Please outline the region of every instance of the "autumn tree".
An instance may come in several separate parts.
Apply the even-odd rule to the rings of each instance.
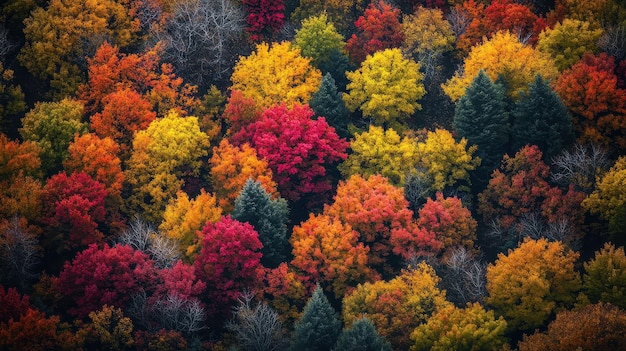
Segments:
[[[41,178],[40,172],[41,162],[40,156],[41,150],[35,141],[27,141],[11,140],[4,134],[0,134],[0,178],[4,180],[9,180],[21,174]]]
[[[344,38],[336,29],[333,22],[329,21],[327,13],[322,13],[303,20],[300,29],[296,30],[293,46],[300,48],[302,56],[311,59],[311,62],[315,67],[320,68],[320,63],[325,62],[329,62],[331,52],[335,50],[342,51],[345,46]]]
[[[623,117],[626,112],[626,90],[618,88],[617,77],[614,72],[615,67],[614,58],[603,53],[596,56],[588,55],[563,73],[556,82],[555,89],[573,116],[573,121],[577,134],[577,141],[584,143],[594,143],[607,148],[622,150],[626,149],[626,136],[623,132],[625,120]]]
[[[489,176],[499,163],[501,158],[508,146],[509,138],[509,129],[504,92],[502,87],[493,83],[487,74],[481,70],[456,105],[453,125],[458,137],[465,138],[468,144],[478,146],[476,154],[481,160],[481,165],[478,169],[475,176],[480,183],[486,183]]]
[[[342,223],[349,224],[359,235],[358,241],[369,247],[368,264],[380,274],[391,275],[397,270],[399,258],[408,259],[418,255],[435,253],[441,248],[441,244],[431,232],[418,228],[412,218],[413,213],[407,208],[408,204],[404,197],[402,188],[395,187],[385,178],[379,175],[373,175],[367,178],[355,175],[344,182],[340,182],[333,203],[325,207],[324,214],[338,218]]]
[[[324,118],[312,119],[314,114],[310,107],[296,104],[290,109],[284,105],[278,105],[264,111],[260,119],[249,126],[233,137],[238,143],[249,142],[257,151],[258,155],[265,159],[273,173],[273,178],[278,185],[278,189],[282,197],[289,201],[294,202],[306,197],[306,201],[323,201],[323,197],[332,189],[332,183],[328,176],[327,168],[331,167],[346,158],[345,151],[348,145],[346,141],[338,137],[334,129],[327,124]]]
[[[232,63],[236,60],[239,49],[238,40],[243,37],[245,26],[245,11],[239,2],[228,0],[211,1],[205,0],[184,0],[172,2],[171,16],[165,24],[163,30],[157,31],[154,35],[164,44],[162,56],[164,60],[173,64],[178,75],[193,83],[202,87],[207,87],[208,83],[222,80],[229,77],[232,69]]]
[[[163,297],[174,295],[186,300],[199,299],[206,289],[206,284],[198,278],[195,272],[195,266],[178,261],[170,267],[162,269],[159,273],[163,283],[156,287],[155,295]]]
[[[561,22],[557,23],[554,27],[545,29],[539,36],[537,47],[540,51],[549,54],[554,60],[556,67],[561,71],[565,70],[580,60],[586,54],[597,54],[599,50],[597,45],[600,38],[603,33],[603,30],[594,26],[588,22],[579,20],[566,18]]]
[[[344,329],[338,338],[334,350],[339,351],[392,351],[391,346],[377,331],[371,320],[366,317],[363,317],[352,324],[351,328]]]
[[[404,35],[400,21],[400,9],[396,8],[382,0],[378,2],[372,2],[355,23],[357,32],[348,39],[346,47],[352,61],[358,64],[364,61],[367,56],[386,49],[397,48],[401,46],[404,39]]]
[[[456,37],[456,48],[464,55],[470,52],[471,48],[480,43],[483,37],[487,35],[483,20],[484,16],[485,4],[474,0],[468,0],[457,4],[452,8],[445,18],[450,22],[452,30]]]
[[[355,135],[350,144],[351,153],[345,161],[338,167],[344,177],[348,178],[353,175],[360,175],[366,178],[372,175],[378,174],[387,178],[389,182],[395,185],[400,186],[404,185],[407,175],[414,171],[418,163],[419,152],[416,139],[408,136],[401,138],[395,130],[391,128],[385,130],[381,127],[370,125],[369,130]]]
[[[20,85],[14,80],[14,71],[4,66],[4,60],[0,56],[0,130],[5,131],[12,130],[16,127],[18,120],[18,116],[28,109],[25,100],[25,96]]]
[[[507,32],[498,32],[492,37],[478,46],[473,47],[468,56],[463,63],[463,68],[455,73],[455,75],[442,85],[444,92],[455,102],[467,93],[466,89],[473,84],[474,80],[481,70],[494,82],[500,75],[506,84],[506,95],[516,99],[521,91],[526,90],[528,86],[535,78],[538,73],[546,80],[555,79],[558,75],[558,71],[549,55],[543,53],[530,46],[523,45],[513,34]],[[494,55],[495,51],[499,54]]]
[[[78,254],[71,262],[66,262],[58,278],[58,288],[64,295],[64,302],[69,305],[68,314],[80,317],[85,317],[92,311],[98,311],[104,304],[121,308],[127,307],[132,295],[143,289],[151,291],[158,273],[148,255],[121,244],[110,248],[106,243],[101,250],[94,244]]]
[[[486,189],[478,195],[479,211],[486,222],[495,221],[506,229],[516,225],[517,220],[530,213],[537,212],[549,222],[556,222],[562,219],[566,219],[576,222],[581,216],[581,209],[580,204],[584,197],[582,193],[575,191],[572,184],[566,191],[548,184],[549,176],[549,168],[542,160],[542,152],[535,146],[525,146],[512,159],[509,155],[504,156],[501,167],[494,172]]]
[[[563,149],[574,142],[574,129],[571,117],[565,105],[559,97],[539,74],[529,87],[527,92],[522,92],[512,111],[511,140],[511,150],[515,152],[526,145],[536,145],[543,151],[544,159],[548,160],[555,156]]]
[[[301,317],[301,313],[304,307],[307,297],[310,293],[310,289],[304,285],[299,274],[294,267],[284,262],[277,267],[272,269],[264,269],[261,283],[263,299],[271,307],[279,313],[279,316],[286,328],[291,329],[296,321]]]
[[[227,213],[233,210],[235,200],[239,195],[244,186],[249,179],[260,182],[265,190],[272,195],[277,195],[276,183],[273,179],[272,172],[268,165],[268,161],[263,158],[259,157],[257,151],[247,143],[240,146],[232,145],[226,138],[220,142],[219,147],[214,147],[212,156],[209,162],[210,172],[212,184],[220,206]]]
[[[348,329],[365,314],[374,324],[378,332],[389,341],[394,349],[408,350],[411,344],[410,335],[406,330],[412,330],[422,323],[426,323],[433,313],[450,305],[445,298],[445,291],[441,291],[437,287],[439,279],[433,269],[424,262],[415,267],[404,271],[397,277],[389,281],[380,280],[373,283],[365,283],[359,286],[351,293],[345,296],[343,300],[343,320]]]
[[[349,112],[342,98],[342,93],[338,91],[338,88],[334,79],[330,73],[326,73],[323,77],[318,90],[312,96],[309,104],[317,116],[323,116],[331,127],[335,128],[338,135],[342,137],[347,137],[349,134],[348,130],[349,118]]]
[[[40,79],[49,80],[54,93],[59,97],[73,93],[84,80],[84,56],[91,56],[97,47],[106,39],[123,47],[130,46],[136,39],[137,25],[122,2],[111,0],[95,3],[91,2],[54,0],[50,2],[46,8],[40,7],[33,10],[30,15],[24,22],[25,26],[24,31],[26,42],[19,55],[20,63],[28,69],[31,74]]]
[[[258,44],[254,52],[248,56],[240,58],[236,64],[231,79],[232,83],[230,90],[240,90],[245,97],[251,98],[259,108],[268,108],[279,103],[283,103],[290,107],[297,103],[302,104],[308,103],[311,96],[318,89],[321,79],[321,72],[311,65],[311,59],[301,56],[301,50],[293,47],[287,41],[270,45],[263,43]]]
[[[291,16],[292,23],[301,23],[308,18],[313,16],[317,16],[321,13],[326,13],[329,21],[333,23],[337,28],[339,32],[344,32],[353,26],[357,16],[361,15],[365,9],[367,2],[363,0],[350,1],[344,0],[335,1],[321,0],[302,0],[297,8],[296,7]]]
[[[346,73],[350,82],[347,86],[348,93],[343,95],[346,105],[350,111],[361,110],[364,118],[369,119],[375,124],[397,128],[401,127],[406,119],[417,110],[422,108],[418,102],[426,93],[422,82],[423,74],[419,72],[420,65],[411,59],[405,59],[399,49],[386,49],[374,53],[362,62],[360,67],[356,71]]]
[[[549,350],[562,351],[578,349],[590,349],[601,351],[606,351],[626,348],[626,340],[623,336],[623,331],[626,326],[626,311],[612,305],[600,303],[583,307],[570,311],[562,311],[556,315],[556,319],[549,324],[547,331],[542,333],[538,331],[531,335],[525,335],[523,340],[518,345],[519,351],[528,351]]]
[[[105,42],[97,48],[93,57],[87,59],[88,71],[88,80],[78,88],[78,98],[84,103],[87,115],[91,115],[97,112],[102,112],[105,96],[120,90],[135,90],[152,105],[151,110],[157,113],[159,117],[165,116],[172,109],[176,109],[181,113],[188,113],[198,106],[199,102],[195,95],[197,87],[184,83],[182,79],[174,74],[172,64],[160,63],[159,47],[152,47],[139,54],[130,54],[120,53],[120,47]],[[133,110],[141,116],[146,113],[139,121],[129,120],[119,116],[124,123],[133,126],[137,125],[145,127],[145,119],[150,117],[149,111],[145,111],[145,104],[141,103],[139,110]],[[120,100],[124,101],[120,106],[129,106],[122,96],[117,96],[113,99],[118,104]],[[136,96],[131,98],[136,101],[138,100]]]
[[[39,103],[22,118],[22,126],[19,130],[20,134],[24,140],[35,142],[41,150],[40,156],[41,158],[42,169],[47,176],[52,175],[62,169],[62,162],[68,155],[68,147],[76,133],[81,134],[87,131],[87,125],[82,121],[84,110],[81,102],[67,98],[58,102],[49,102]]]
[[[37,275],[36,269],[40,261],[40,250],[39,241],[34,230],[28,226],[27,220],[22,217],[15,216],[9,219],[0,219],[0,283],[10,286],[16,286],[22,289],[30,287]],[[9,306],[10,302],[6,302],[5,306]],[[0,295],[4,292],[0,289]]]
[[[444,18],[444,14],[442,10],[437,8],[427,8],[419,6],[413,14],[403,15],[402,28],[404,35],[404,41],[402,47],[404,53],[410,55],[418,62],[420,62],[420,69],[425,73],[425,77],[432,79],[436,77],[440,69],[440,63],[442,55],[454,49],[455,36],[450,23]]]
[[[271,195],[262,186],[260,182],[248,179],[235,202],[234,210],[232,214],[233,219],[242,222],[246,222],[252,225],[259,235],[259,239],[263,247],[261,251],[263,255],[261,261],[264,267],[275,268],[285,260],[288,249],[287,226],[289,209],[286,201],[282,198],[272,199]]]
[[[20,294],[15,288],[6,288],[0,284],[0,305],[0,323],[6,323],[10,320],[16,321],[26,314],[31,307],[29,296]]]
[[[201,189],[201,193],[191,200],[186,192],[180,191],[176,192],[176,197],[171,199],[165,208],[163,215],[163,220],[159,226],[159,230],[163,232],[169,238],[175,239],[184,254],[185,260],[191,260],[200,250],[201,239],[197,233],[200,232],[207,222],[215,223],[221,218],[222,210],[217,203],[216,197]]]
[[[116,212],[121,206],[123,201],[121,193],[124,180],[124,174],[121,167],[121,161],[118,156],[120,147],[115,141],[108,137],[101,138],[94,134],[90,133],[81,136],[76,134],[73,141],[68,145],[68,157],[63,161],[63,165],[66,172],[71,173],[77,173],[82,172],[86,174],[103,185],[107,192],[106,203],[110,211]]]
[[[204,297],[212,306],[212,310],[207,311],[209,316],[222,316],[229,311],[229,307],[239,298],[242,290],[254,288],[259,281],[261,264],[260,265],[262,245],[258,238],[258,234],[250,224],[234,220],[229,216],[225,216],[215,223],[207,223],[201,232],[203,238],[200,252],[194,262],[195,270],[198,277],[207,284],[207,290]]]
[[[472,155],[480,149],[475,145],[468,146],[468,140],[462,137],[458,143],[447,129],[437,129],[433,132],[428,130],[425,140],[417,143],[417,158],[416,167],[420,170],[424,170],[432,181],[431,186],[432,190],[439,191],[456,186],[460,190],[469,190],[468,186],[471,184],[470,177],[470,172],[475,170],[481,164],[481,159]]]
[[[68,329],[67,325],[61,324],[59,316],[55,315],[49,317],[44,313],[35,309],[29,308],[21,318],[13,320],[9,320],[8,323],[0,323],[0,347],[9,350],[17,350],[26,349],[36,351],[43,351],[53,349],[79,349],[82,343]]]
[[[305,307],[302,316],[295,326],[293,340],[290,350],[329,350],[334,346],[341,331],[341,323],[336,312],[324,294],[323,289],[318,285],[315,289],[311,297]]]
[[[281,29],[283,25],[285,5],[284,0],[241,0],[248,14],[246,20],[248,25],[247,30],[250,34],[251,39],[254,41],[260,41],[264,39],[269,39]]]
[[[323,214],[317,215],[310,214],[309,219],[294,228],[290,240],[293,248],[292,252],[293,256],[292,265],[302,272],[304,282],[310,287],[318,283],[327,290],[333,293],[336,298],[340,298],[345,294],[347,289],[376,276],[368,265],[368,255],[369,249],[359,241],[359,234],[348,224],[343,224],[340,220]]]
[[[473,248],[476,237],[477,222],[472,217],[471,213],[462,203],[457,197],[449,197],[445,198],[441,192],[437,192],[435,200],[429,198],[424,206],[418,212],[418,226],[432,232],[437,239],[442,242],[444,248],[449,248],[457,246],[464,246],[469,249]]]
[[[82,326],[77,333],[80,336],[84,337],[84,346],[88,348],[95,349],[126,350],[130,350],[134,344],[134,340],[132,334],[134,326],[132,321],[129,317],[125,316],[122,310],[105,304],[101,309],[89,313],[90,322]]]
[[[487,288],[489,295],[485,301],[494,308],[497,314],[505,318],[513,330],[517,329],[526,330],[536,328],[544,324],[552,314],[562,309],[571,307],[576,299],[576,292],[580,289],[581,283],[579,275],[574,269],[574,264],[578,258],[579,254],[568,250],[559,242],[549,242],[543,238],[539,240],[526,240],[514,250],[510,250],[507,255],[500,253],[495,263],[488,266],[487,271]]]
[[[149,101],[136,91],[131,89],[121,89],[104,96],[101,101],[102,106],[102,111],[94,113],[90,118],[90,126],[94,133],[101,138],[110,138],[118,144],[120,157],[124,160],[129,159],[132,146],[133,135],[138,131],[145,130],[156,117],[156,113],[152,109],[152,105]]]
[[[59,251],[65,251],[89,245],[95,243],[100,243],[105,239],[101,229],[106,216],[105,201],[107,194],[104,185],[82,172],[69,174],[61,173],[51,177],[47,182],[42,195],[42,201],[44,205],[44,209],[42,221],[48,226],[44,240],[47,248]]]
[[[495,0],[485,7],[484,14],[484,29],[489,35],[498,31],[508,31],[515,34],[524,43],[534,44],[539,34],[546,25],[545,19],[539,17],[525,4],[515,2],[511,0]]]
[[[596,252],[594,257],[589,261],[584,263],[585,272],[583,275],[583,290],[589,300],[593,303],[603,302],[612,304],[623,309],[626,307],[626,258],[623,247],[617,248],[610,243],[605,243],[604,247],[600,250]]]
[[[425,324],[419,325],[411,334],[412,345],[410,350],[414,351],[427,350],[437,351],[466,349],[475,350],[500,350],[507,342],[505,335],[507,323],[502,316],[496,319],[492,310],[487,311],[478,303],[469,304],[464,308],[449,306],[436,311]]]
[[[208,154],[208,136],[199,130],[197,117],[182,117],[172,110],[168,115],[161,119],[153,121],[147,129],[136,133],[133,142],[133,152],[127,164],[126,180],[133,192],[127,200],[127,212],[143,214],[145,218],[159,224],[168,199],[174,196],[184,183],[184,176],[199,176],[199,170],[202,164],[202,158]]]

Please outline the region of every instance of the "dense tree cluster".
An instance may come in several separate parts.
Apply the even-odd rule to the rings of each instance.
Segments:
[[[626,6],[619,0],[370,0],[10,0],[0,3],[0,350],[514,350],[624,350],[626,301]]]

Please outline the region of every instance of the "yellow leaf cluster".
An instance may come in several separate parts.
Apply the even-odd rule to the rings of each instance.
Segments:
[[[412,54],[417,53],[432,52],[443,53],[452,50],[455,41],[455,37],[450,24],[444,17],[442,10],[438,8],[429,8],[419,7],[414,14],[404,15],[402,28],[404,33],[404,40],[403,49],[407,52]]]
[[[581,286],[581,281],[579,275],[574,269],[574,265],[579,256],[576,252],[569,251],[561,242],[549,242],[543,238],[538,240],[526,240],[514,250],[510,250],[507,255],[499,254],[495,264],[490,264],[487,269],[487,289],[490,295],[485,301],[494,307],[495,311],[504,317],[513,329],[532,329],[543,325],[552,314],[564,308],[571,307],[575,301],[577,292]]]
[[[194,199],[190,199],[186,193],[182,191],[178,191],[175,199],[170,200],[163,214],[163,221],[158,229],[167,236],[176,240],[179,244],[187,259],[191,260],[199,251],[199,242],[197,232],[200,231],[207,222],[215,223],[221,218],[222,210],[217,204],[216,198],[202,189],[200,194]]]
[[[614,218],[617,214],[619,209],[626,204],[626,156],[622,156],[616,162],[610,170],[600,178],[596,179],[596,189],[582,202],[582,206],[594,214],[598,214],[603,218],[607,220]]]
[[[418,159],[418,147],[415,139],[408,137],[401,138],[395,130],[390,128],[385,131],[382,127],[371,125],[368,131],[356,135],[350,146],[352,152],[344,162],[338,167],[342,174],[346,179],[353,175],[357,174],[367,178],[371,175],[379,174],[389,179],[391,183],[397,186],[404,186],[406,175],[414,169]]]
[[[312,66],[309,58],[302,57],[300,49],[292,47],[290,43],[286,42],[269,44],[265,43],[258,44],[255,51],[247,57],[241,57],[235,66],[231,79],[232,83],[230,90],[240,90],[246,97],[252,99],[258,107],[268,108],[281,102],[290,107],[297,103],[303,105],[308,103],[312,94],[318,90],[321,79],[321,72]]]
[[[557,79],[559,73],[553,61],[548,54],[543,53],[530,46],[520,43],[516,36],[509,32],[500,31],[481,44],[473,47],[463,65],[463,69],[459,71],[441,87],[452,100],[456,101],[465,95],[466,88],[470,86],[480,70],[484,71],[492,81],[496,81],[500,75],[506,81],[507,95],[515,99],[521,91],[527,89],[528,85],[534,81],[537,73],[547,80]]]
[[[537,45],[537,49],[542,52],[549,54],[553,59],[558,69],[562,71],[579,61],[582,56],[586,53],[597,53],[599,50],[597,43],[604,30],[600,28],[594,28],[589,22],[570,19],[566,18],[561,23],[557,23],[553,28],[548,28],[540,33]]]
[[[433,190],[440,191],[445,187],[454,185],[460,181],[466,181],[469,185],[469,172],[477,168],[480,164],[480,158],[471,156],[477,149],[476,144],[467,148],[467,141],[464,137],[457,143],[452,135],[448,130],[442,129],[437,129],[433,132],[428,132],[426,140],[417,144],[417,164],[420,168],[425,169],[433,180],[433,182],[431,186]]]
[[[405,59],[399,49],[386,49],[367,56],[357,71],[345,73],[350,82],[347,86],[348,93],[344,93],[343,98],[349,111],[361,110],[364,117],[373,119],[375,124],[397,128],[402,126],[402,121],[414,113],[416,109],[422,109],[418,102],[426,93],[422,81],[424,76],[419,70],[421,65],[411,59]]]

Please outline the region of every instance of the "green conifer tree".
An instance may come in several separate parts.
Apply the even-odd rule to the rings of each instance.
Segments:
[[[352,324],[352,328],[343,330],[338,339],[335,349],[335,351],[390,351],[392,350],[391,346],[377,331],[372,321],[367,318],[362,318]]]
[[[344,103],[342,98],[342,94],[338,92],[335,81],[330,73],[326,73],[323,77],[318,91],[314,93],[309,103],[310,106],[314,111],[316,115],[325,117],[328,124],[333,127],[334,127],[339,136],[346,137],[349,135],[347,127],[349,118],[349,112]]]
[[[270,194],[263,188],[260,182],[248,179],[239,195],[235,201],[235,206],[232,214],[232,218],[241,222],[247,222],[252,225],[259,235],[259,239],[263,245],[262,252],[263,256],[261,262],[265,267],[274,268],[284,261],[288,243],[287,234],[287,224],[289,212],[287,203],[283,198],[272,199]]]
[[[324,351],[331,350],[335,344],[341,331],[341,323],[336,312],[324,294],[322,289],[318,284],[312,296],[307,303],[304,309],[302,316],[298,322],[296,322],[291,350],[294,351]]]
[[[515,105],[512,112],[513,118],[511,133],[511,153],[513,154],[526,145],[537,145],[543,153],[545,160],[549,160],[574,141],[574,128],[572,122],[572,118],[568,112],[567,108],[556,93],[550,87],[544,79],[538,74],[535,81],[531,83],[527,92],[520,93],[520,99]]]
[[[457,103],[453,124],[458,138],[466,138],[469,145],[478,145],[477,156],[481,158],[481,166],[475,171],[472,183],[479,187],[486,185],[491,173],[500,163],[503,155],[508,149],[510,128],[506,108],[505,92],[500,84],[494,84],[484,71],[480,71],[464,95]]]
[[[338,91],[342,92],[346,91],[346,87],[348,83],[348,80],[345,74],[348,71],[353,71],[356,67],[350,63],[348,56],[338,49],[334,49],[328,54],[328,59],[321,62],[317,66],[325,76],[328,72],[333,77]]]

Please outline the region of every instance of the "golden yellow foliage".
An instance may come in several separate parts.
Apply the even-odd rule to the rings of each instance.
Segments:
[[[598,214],[604,219],[609,220],[616,216],[620,208],[626,204],[626,173],[626,156],[621,156],[608,172],[596,180],[596,189],[582,202],[582,206],[594,214]]]

